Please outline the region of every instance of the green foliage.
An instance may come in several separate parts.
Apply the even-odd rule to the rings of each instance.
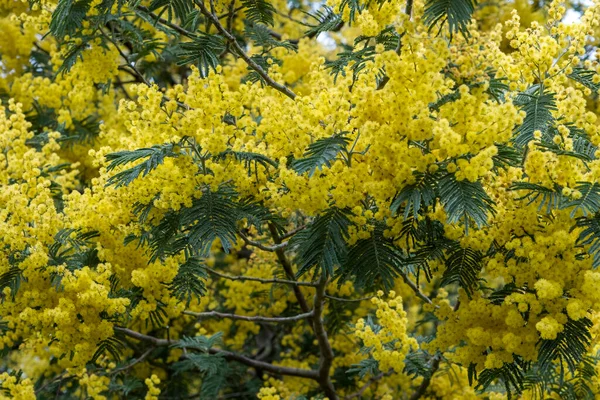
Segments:
[[[194,199],[193,203],[191,207],[182,209],[181,214],[181,226],[186,234],[187,238],[187,242],[194,252],[201,257],[205,257],[209,254],[210,248],[215,239],[219,238],[224,251],[228,253],[236,243],[237,221],[237,207],[233,199],[238,195],[232,189],[226,186],[222,186],[216,191],[212,191],[209,187],[202,189],[202,196],[198,199]]]
[[[266,0],[240,0],[244,8],[246,13],[246,17],[249,22],[256,23],[262,23],[266,25],[274,25],[273,16],[274,11],[275,13],[275,9],[271,3]]]
[[[519,394],[523,391],[524,387],[523,383],[525,379],[526,372],[529,367],[528,363],[523,360],[518,356],[513,355],[513,363],[504,363],[501,368],[485,369],[477,376],[475,372],[475,367],[472,363],[469,367],[469,381],[472,382],[473,378],[477,379],[477,389],[483,392],[496,381],[500,381],[504,385],[508,399],[511,399],[513,393]]]
[[[116,337],[112,337],[99,342],[97,349],[92,358],[90,362],[95,363],[98,359],[100,357],[106,353],[110,354],[115,361],[120,361],[122,352],[126,348],[126,344],[122,341]]]
[[[179,267],[178,273],[169,285],[169,288],[174,297],[186,302],[186,308],[190,305],[192,298],[204,295],[206,289],[204,280],[207,276],[204,266],[200,259],[194,257],[190,257],[182,264]]]
[[[340,74],[345,77],[346,71],[346,67],[350,66],[353,73],[353,81],[356,81],[357,77],[366,66],[368,61],[373,61],[376,53],[376,44],[384,44],[384,50],[396,50],[400,44],[400,35],[392,28],[386,28],[375,37],[361,36],[357,37],[354,42],[354,46],[344,45],[345,51],[338,53],[336,59],[326,62],[325,66],[331,69],[331,72],[334,76],[334,82]],[[385,75],[383,69],[380,73],[380,79]]]
[[[247,170],[249,178],[253,174],[258,177],[258,167],[261,166],[264,170],[268,172],[270,167],[277,168],[278,164],[277,162],[262,154],[252,152],[236,151],[229,149],[221,153],[220,153],[212,158],[216,161],[222,161],[228,158],[232,158],[239,162],[243,162]]]
[[[202,34],[190,42],[184,42],[179,44],[178,57],[177,65],[185,65],[191,63],[195,64],[199,70],[202,77],[207,77],[211,69],[214,71],[219,64],[219,57],[225,50],[225,46],[222,37],[218,35]]]
[[[482,268],[482,261],[483,255],[478,251],[468,248],[463,248],[457,246],[450,251],[446,260],[446,269],[442,277],[441,284],[446,285],[454,283],[458,283],[460,287],[464,289],[469,298],[477,288],[479,280],[479,273]]]
[[[542,374],[546,373],[551,368],[555,367],[554,361],[558,360],[561,372],[565,364],[571,373],[574,374],[580,362],[582,362],[585,354],[591,342],[591,334],[589,331],[593,324],[588,318],[582,318],[578,320],[569,319],[563,326],[563,331],[559,332],[555,340],[541,340],[538,351],[538,365]]]
[[[222,339],[222,333],[218,332],[211,336],[184,337],[172,345],[172,347],[179,348],[184,348],[190,350],[194,350],[202,352],[208,352],[210,348],[221,343]]]
[[[525,191],[525,194],[516,200],[528,200],[527,205],[531,204],[540,200],[540,203],[538,207],[538,211],[546,207],[546,213],[550,213],[552,209],[556,209],[562,206],[566,201],[565,197],[562,194],[560,188],[556,187],[553,189],[548,188],[541,185],[527,182],[515,182],[510,188],[510,190],[517,191]]]
[[[351,224],[348,210],[342,210],[336,207],[332,207],[324,213],[316,217],[308,227],[294,237],[294,241],[298,242],[298,276],[302,275],[314,267],[318,267],[322,269],[323,273],[329,276],[333,275],[335,269],[344,263],[347,255],[347,246],[346,241],[348,228]]]
[[[278,47],[282,47],[290,51],[296,51],[297,47],[296,45],[287,40],[283,41],[277,40],[272,34],[268,27],[259,23],[248,25],[246,27],[246,35],[249,39],[253,41],[255,45],[259,47],[263,47],[263,50],[266,52]]]
[[[6,288],[10,288],[11,292],[11,296],[14,301],[16,294],[20,287],[22,281],[26,281],[26,279],[23,275],[23,271],[15,264],[11,264],[6,272],[0,275],[0,293]],[[0,294],[0,299],[4,302],[4,294]]]
[[[368,375],[376,376],[379,372],[379,362],[372,358],[362,359],[358,364],[354,364],[350,369],[346,370],[348,374],[356,374],[360,379],[364,379]]]
[[[577,242],[582,246],[589,246],[587,251],[593,258],[593,267],[597,269],[600,265],[600,215],[598,213],[590,217],[581,217],[577,219],[575,227],[583,229],[579,235]]]
[[[395,198],[391,204],[391,210],[395,213],[397,213],[401,205],[405,204],[404,211],[404,218],[406,219],[412,214],[416,219],[422,207],[427,207],[433,204],[436,197],[436,187],[442,174],[437,173],[421,172],[414,172],[415,183],[406,185]]]
[[[141,175],[145,176],[164,162],[164,159],[168,157],[177,157],[181,154],[175,151],[175,144],[169,144],[157,145],[150,148],[143,148],[131,151],[120,151],[106,155],[106,160],[111,162],[107,167],[107,171],[112,171],[117,167],[123,165],[145,158],[146,160],[129,169],[123,171],[111,177],[107,182],[106,186],[114,185],[117,188],[128,185]]]
[[[450,36],[451,38],[456,32],[461,32],[464,36],[468,36],[468,25],[474,10],[475,4],[474,0],[428,0],[425,5],[424,16],[425,22],[431,29],[438,24],[442,25],[447,22]]]
[[[344,136],[345,132],[327,138],[319,139],[309,145],[304,154],[304,157],[293,161],[292,167],[297,173],[302,174],[308,172],[309,177],[312,177],[316,170],[320,169],[324,166],[330,167],[333,161],[337,158],[339,153],[350,143],[350,139]]]
[[[399,275],[404,263],[404,256],[399,248],[394,245],[392,241],[384,236],[384,231],[386,228],[382,223],[376,223],[370,237],[366,239],[360,239],[354,245],[349,248],[347,260],[340,272],[340,282],[351,279],[357,288],[370,288],[377,284],[377,286],[382,286],[387,290],[394,288],[394,281]]]
[[[518,167],[522,165],[523,161],[523,154],[519,150],[509,146],[501,144],[495,144],[498,150],[497,154],[492,157],[495,169],[499,168]]]
[[[166,12],[167,19],[170,21],[174,19],[174,17],[181,21],[185,21],[186,19],[194,9],[194,5],[193,1],[183,0],[153,0],[149,6],[149,11],[155,11],[162,8],[161,15]]]
[[[515,144],[520,147],[526,146],[530,141],[534,139],[534,133],[537,129],[544,135],[553,123],[554,119],[552,112],[556,110],[555,94],[547,91],[540,85],[533,85],[524,92],[520,93],[514,100],[515,105],[520,106],[521,110],[525,111],[526,115],[521,125],[515,129],[513,140]]]
[[[457,180],[454,174],[448,174],[439,181],[439,194],[440,200],[448,217],[448,223],[455,223],[461,221],[464,225],[466,234],[468,234],[469,227],[473,222],[479,229],[487,224],[488,214],[494,214],[493,206],[494,202],[488,196],[480,182],[471,182],[467,180]]]
[[[94,269],[100,261],[98,257],[98,251],[94,245],[93,239],[99,236],[98,231],[91,231],[85,232],[78,229],[62,229],[54,236],[54,242],[49,246],[48,257],[49,255],[48,266],[59,266],[64,265],[68,271],[72,272],[87,266]],[[58,289],[61,288],[62,275],[52,271],[50,275],[52,285]]]
[[[187,353],[182,360],[173,364],[172,369],[176,375],[191,371],[199,371],[202,376],[202,383],[200,391],[200,398],[216,398],[220,390],[225,386],[230,370],[226,360],[219,354],[210,354],[210,349],[221,342],[222,337],[221,332],[209,337],[203,336],[191,337],[185,337],[173,345],[173,347],[186,349]]]
[[[600,89],[600,84],[593,82],[593,77],[597,74],[595,71],[586,69],[581,67],[577,67],[573,69],[572,73],[568,75],[568,77],[590,89],[596,94]]]
[[[596,183],[582,182],[579,181],[575,189],[581,193],[581,197],[577,199],[573,199],[563,204],[562,207],[567,208],[574,207],[570,215],[572,219],[576,215],[578,211],[581,211],[584,216],[597,213],[600,209],[600,184]]]
[[[54,12],[53,13],[49,28],[51,33],[58,38],[62,39],[66,35],[70,35],[76,32],[82,28],[84,19],[91,5],[91,0],[60,0]]]
[[[308,14],[316,20],[317,24],[309,29],[304,33],[309,37],[317,37],[320,33],[330,31],[335,31],[342,27],[343,21],[340,15],[335,13],[331,7],[324,5],[322,10],[318,10],[313,13]]]

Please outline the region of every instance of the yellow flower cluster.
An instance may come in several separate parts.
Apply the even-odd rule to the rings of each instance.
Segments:
[[[365,347],[372,348],[372,357],[378,361],[380,370],[385,371],[392,369],[398,372],[402,371],[404,367],[404,360],[408,351],[417,349],[418,345],[415,339],[408,336],[407,329],[407,318],[402,306],[402,298],[391,291],[389,294],[390,300],[386,301],[382,298],[384,292],[379,292],[377,297],[371,300],[376,307],[376,312],[377,322],[381,329],[375,330],[362,319],[357,320],[353,334],[361,340]]]

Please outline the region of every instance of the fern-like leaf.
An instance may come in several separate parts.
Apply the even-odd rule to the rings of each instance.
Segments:
[[[262,47],[266,51],[270,51],[270,50],[278,47],[282,47],[288,50],[293,51],[297,51],[297,46],[286,40],[282,41],[275,39],[272,34],[268,27],[262,24],[253,24],[246,26],[246,36],[251,40],[252,40],[257,47]]]
[[[515,105],[520,106],[521,110],[525,111],[526,115],[521,125],[515,129],[513,140],[516,145],[522,147],[527,145],[530,141],[534,139],[534,132],[538,130],[544,135],[555,120],[551,112],[556,110],[556,103],[554,93],[546,91],[538,85],[534,85],[518,95],[515,99]]]
[[[592,337],[590,331],[593,324],[588,318],[582,318],[578,320],[569,319],[563,326],[563,331],[558,333],[556,339],[548,340],[541,340],[538,351],[538,363],[541,373],[547,372],[553,365],[555,360],[559,362],[559,366],[562,371],[565,363],[571,374],[574,374],[580,362],[582,362],[585,354],[591,342]]]
[[[415,183],[405,186],[396,197],[391,204],[391,210],[396,213],[402,204],[405,204],[404,211],[404,218],[407,219],[412,214],[414,218],[417,218],[421,207],[426,207],[431,205],[435,199],[436,193],[436,187],[441,175],[436,173],[432,174],[427,172],[424,173],[418,172],[414,174],[415,176]]]
[[[460,32],[467,37],[468,33],[468,25],[474,12],[475,2],[472,0],[428,0],[425,5],[424,18],[425,23],[432,28],[439,23],[443,25],[447,21],[450,36],[452,37],[454,33]]]
[[[220,186],[217,191],[213,191],[208,188],[204,188],[202,196],[198,199],[194,200],[192,206],[181,210],[181,225],[186,231],[188,244],[192,247],[194,253],[201,257],[207,256],[215,239],[219,238],[223,249],[227,254],[236,242],[237,222],[238,218],[237,207],[234,202],[234,198],[237,194],[230,188],[225,186]]]
[[[308,172],[309,178],[313,175],[317,169],[321,169],[323,165],[330,167],[332,161],[336,159],[339,153],[350,143],[350,139],[346,138],[341,133],[332,137],[320,139],[309,145],[304,154],[304,157],[296,160],[291,164],[293,169],[300,174]]]
[[[593,257],[593,267],[597,269],[600,265],[600,214],[596,214],[590,218],[582,217],[578,218],[576,222],[575,227],[583,229],[579,235],[577,243],[582,246],[589,246],[586,251]]]
[[[178,273],[169,285],[169,288],[173,296],[180,300],[186,302],[186,307],[189,307],[191,300],[195,297],[199,298],[206,292],[205,281],[207,275],[203,263],[196,257],[190,257],[182,264],[179,267]]]
[[[335,268],[343,264],[347,253],[346,237],[348,228],[351,224],[349,217],[349,212],[336,207],[332,207],[316,218],[308,227],[293,238],[299,242],[298,253],[298,276],[300,276],[316,266],[321,268],[324,273],[330,276],[333,275]]]
[[[441,280],[441,285],[446,285],[454,283],[458,283],[460,287],[462,287],[470,298],[479,281],[479,274],[482,268],[482,254],[478,251],[468,248],[464,248],[457,246],[451,251],[446,260],[446,269]]]
[[[141,175],[145,176],[160,165],[161,165],[166,157],[178,157],[179,153],[174,151],[174,144],[165,144],[146,148],[139,149],[132,151],[122,151],[113,153],[106,155],[106,160],[111,162],[107,167],[107,171],[111,171],[117,167],[123,165],[145,158],[145,161],[131,168],[118,173],[108,179],[106,186],[115,185],[116,188],[128,185]]]
[[[546,213],[550,213],[552,209],[556,209],[562,206],[566,201],[566,199],[558,188],[551,189],[541,185],[525,182],[515,182],[509,189],[513,191],[525,191],[525,194],[516,199],[519,200],[528,200],[527,206],[540,200],[538,210],[542,210],[546,206]]]
[[[178,53],[178,65],[185,65],[191,63],[195,64],[198,68],[202,77],[207,77],[211,69],[216,71],[216,67],[219,65],[219,56],[225,49],[223,38],[217,35],[204,34],[189,42],[180,43]]]
[[[91,0],[60,0],[52,15],[52,18],[49,27],[51,33],[58,38],[61,39],[66,35],[70,35],[80,30],[86,17],[86,15],[90,8]]]
[[[351,278],[357,287],[362,288],[371,288],[376,284],[380,284],[387,290],[393,288],[395,279],[398,277],[404,262],[404,257],[400,249],[396,248],[392,241],[384,236],[385,226],[377,223],[369,238],[359,240],[349,249],[348,254],[347,261],[341,269],[340,278],[340,283]]]
[[[219,332],[209,336],[184,337],[172,345],[172,347],[179,348],[183,348],[200,351],[201,352],[208,352],[210,348],[214,347],[216,345],[221,343],[222,339],[222,334],[223,333]]]
[[[275,9],[271,3],[266,0],[242,0],[241,2],[245,10],[247,20],[253,23],[262,23],[266,25],[273,25],[274,21],[273,16]]]
[[[581,197],[576,199],[571,200],[562,204],[562,208],[567,208],[574,207],[570,215],[572,219],[580,210],[584,216],[597,213],[600,209],[600,184],[587,182],[578,182],[578,183],[575,189],[581,193]]]
[[[312,17],[317,21],[317,25],[312,27],[304,33],[309,37],[317,37],[320,33],[330,31],[335,31],[339,29],[342,25],[343,21],[340,15],[335,13],[329,6],[325,5],[322,10],[318,10],[310,15]]]
[[[487,194],[480,182],[471,182],[467,180],[458,181],[453,174],[448,174],[440,180],[439,187],[439,196],[448,217],[448,223],[452,223],[463,222],[465,229],[467,235],[469,227],[473,222],[479,229],[487,224],[488,214],[494,214],[493,207],[494,203]]]
[[[595,71],[579,67],[577,67],[567,76],[585,87],[591,89],[596,94],[600,89],[600,83],[594,83],[594,77],[598,73]]]

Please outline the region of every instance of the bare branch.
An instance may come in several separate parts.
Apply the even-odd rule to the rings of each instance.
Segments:
[[[215,311],[203,312],[183,311],[184,314],[196,317],[200,319],[207,318],[227,318],[237,320],[248,321],[250,322],[281,323],[298,321],[300,320],[309,318],[313,316],[313,312],[305,313],[289,317],[273,317],[251,316],[247,316],[239,315],[228,313],[223,313]]]
[[[284,249],[280,248],[275,251],[279,261],[281,264],[289,280],[293,280],[295,277],[292,266],[285,254]],[[293,290],[302,311],[306,313],[310,311],[308,304],[304,296],[299,287],[299,283],[293,284]],[[275,227],[272,223],[269,223],[268,226],[274,241],[276,244],[280,244],[282,242]],[[316,287],[318,285],[312,284]]]
[[[424,301],[429,304],[433,304],[432,300],[428,298],[425,294],[421,292],[420,288],[413,282],[408,278],[404,272],[400,272],[401,275],[404,281],[413,291],[416,295]]]
[[[420,385],[414,393],[410,396],[410,400],[417,400],[421,398],[425,393],[431,382],[434,373],[438,370],[440,362],[441,356],[439,353],[433,357],[429,375],[425,377]]]
[[[147,7],[141,6],[137,6],[136,9],[143,12],[149,16],[156,21],[160,23],[189,38],[193,39],[198,37],[192,32],[188,31],[180,26],[165,19],[164,19],[150,11]]]
[[[333,300],[343,302],[359,302],[372,299],[375,296],[368,296],[356,299],[350,299],[342,298],[325,294],[324,297]]]
[[[109,372],[109,375],[113,375],[128,369],[143,361],[154,349],[154,347],[151,347],[139,357],[128,364],[124,366],[115,369]]]
[[[225,279],[236,281],[254,281],[259,282],[265,284],[274,284],[272,283],[287,284],[297,286],[306,286],[315,287],[318,285],[312,282],[300,281],[288,280],[275,278],[271,279],[266,279],[248,276],[236,276],[224,274],[206,266],[206,270],[211,274],[219,277]]]
[[[281,236],[280,237],[281,240],[284,240],[288,238],[305,229],[307,225],[303,225],[290,231],[286,233]]]
[[[228,360],[236,361],[255,368],[277,374],[293,376],[317,380],[318,378],[318,372],[313,370],[304,369],[279,366],[264,362],[255,360],[240,354],[215,348],[209,348],[208,351],[211,354],[217,354]],[[126,328],[118,327],[114,327],[115,330],[135,339],[148,342],[153,344],[156,346],[168,346],[176,342],[174,340],[162,339],[143,334]]]
[[[331,367],[333,363],[334,355],[333,350],[329,341],[327,335],[321,316],[323,311],[323,301],[325,293],[325,288],[328,281],[326,275],[322,274],[314,298],[313,307],[314,311],[313,328],[320,350],[319,377],[318,381],[326,396],[331,400],[337,400],[338,398],[334,387],[329,375]]]
[[[279,249],[282,249],[288,246],[288,241],[280,243],[273,246],[268,246],[261,243],[257,241],[254,241],[250,239],[244,234],[240,231],[238,233],[239,235],[247,245],[253,246],[265,251],[274,252]]]
[[[223,26],[216,15],[209,11],[201,0],[194,0],[195,4],[199,7],[201,11],[207,18],[211,20],[221,35],[223,35],[228,42],[233,45],[238,55],[247,63],[249,67],[256,71],[267,84],[288,97],[293,100],[296,98],[296,94],[284,85],[278,83],[271,78],[264,69],[248,56],[232,34],[228,31]],[[212,0],[211,1],[211,8],[213,5]]]
[[[374,383],[375,383],[384,377],[390,375],[394,371],[392,370],[391,370],[386,373],[381,372],[381,373],[377,375],[372,377],[356,392],[345,397],[345,400],[349,400],[355,398],[360,398],[369,387]]]

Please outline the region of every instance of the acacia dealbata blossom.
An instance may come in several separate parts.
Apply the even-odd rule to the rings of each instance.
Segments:
[[[600,68],[595,56],[600,22],[600,1],[456,0],[124,0],[0,0],[0,398],[12,399],[378,399],[593,399],[600,396],[599,333],[600,303],[600,162],[597,158]]]

